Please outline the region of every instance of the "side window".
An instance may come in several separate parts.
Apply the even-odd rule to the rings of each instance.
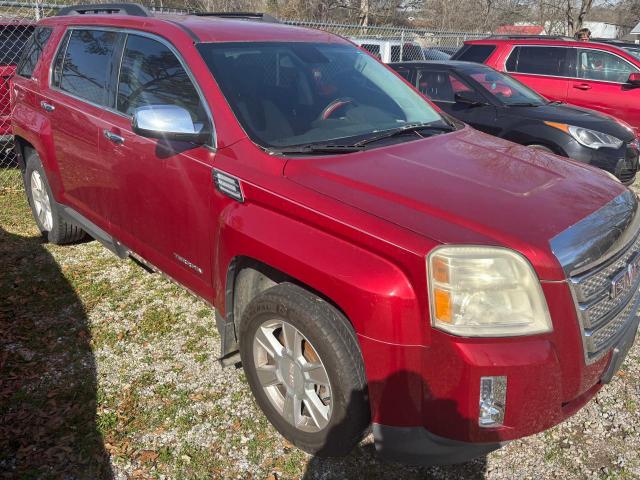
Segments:
[[[60,65],[56,65],[56,69],[60,69],[57,87],[74,95],[100,105],[110,105],[108,87],[115,45],[119,34],[111,31],[87,30],[72,30],[64,53],[60,53],[63,57]]]
[[[407,69],[408,68],[398,67],[400,68],[396,68],[396,72],[403,77],[403,78],[411,83],[411,70]]]
[[[628,79],[630,73],[638,72],[638,70],[621,58],[607,52],[590,49],[578,49],[578,76],[585,79],[625,83]]]
[[[130,34],[128,35],[120,69],[117,94],[117,110],[131,116],[138,107],[158,105],[176,105],[184,108],[189,111],[196,126],[204,127],[208,122],[206,114],[194,85],[178,59],[168,47],[158,41],[145,37]]]
[[[447,72],[443,72],[427,70],[420,70],[418,73],[418,90],[432,100],[436,101],[455,102],[455,93],[469,89],[468,87]]]
[[[32,76],[43,50],[47,43],[52,31],[50,28],[38,27],[29,39],[26,44],[20,61],[17,67],[17,74],[24,77],[29,78]]]
[[[495,45],[485,44],[479,44],[477,45],[465,45],[452,56],[452,60],[468,61],[478,63],[484,63],[494,51],[496,47]]]
[[[567,67],[567,48],[557,47],[519,46],[513,49],[512,53],[506,63],[506,68],[509,72],[534,74],[556,76],[570,76]]]

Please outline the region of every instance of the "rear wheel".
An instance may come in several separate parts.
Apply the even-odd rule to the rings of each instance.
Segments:
[[[85,238],[86,234],[80,227],[66,220],[60,215],[59,208],[53,197],[46,174],[36,151],[30,150],[26,154],[26,166],[24,174],[24,183],[27,196],[37,225],[43,236],[50,242],[56,244],[63,244],[76,242]]]
[[[283,283],[263,292],[248,305],[242,317],[240,331],[240,353],[249,384],[258,404],[269,420],[284,437],[303,450],[321,456],[346,455],[360,441],[369,424],[370,416],[362,356],[353,330],[344,316],[334,307],[320,298],[293,284]]]

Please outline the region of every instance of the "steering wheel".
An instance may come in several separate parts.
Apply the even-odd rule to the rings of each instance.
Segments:
[[[354,99],[347,97],[341,97],[330,102],[321,112],[318,116],[316,120],[325,120],[330,119],[332,115],[343,107],[347,105],[354,104]]]

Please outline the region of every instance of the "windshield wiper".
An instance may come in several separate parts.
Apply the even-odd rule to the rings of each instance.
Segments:
[[[430,123],[420,123],[418,124],[412,124],[386,131],[380,134],[363,140],[354,144],[355,147],[361,147],[380,140],[385,139],[404,134],[404,133],[417,132],[421,130],[432,130],[438,132],[450,132],[455,130],[455,128],[449,124],[443,125],[434,125]]]
[[[322,153],[330,154],[351,153],[361,151],[364,149],[362,146],[354,145],[326,144],[304,144],[288,147],[267,149],[267,152],[273,154],[294,154],[299,153],[303,154]]]
[[[522,102],[520,103],[514,103],[508,104],[508,106],[521,107],[535,107],[543,105],[529,102]]]

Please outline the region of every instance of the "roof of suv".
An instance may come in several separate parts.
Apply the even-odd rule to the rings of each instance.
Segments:
[[[202,16],[182,14],[171,14],[155,13],[147,17],[122,14],[90,14],[57,16],[46,18],[40,22],[44,25],[78,25],[103,26],[138,29],[149,31],[157,31],[170,25],[178,27],[185,31],[197,42],[288,41],[331,43],[350,43],[337,35],[313,29],[297,27],[284,24],[250,20],[209,16]]]
[[[620,53],[621,47],[612,43],[602,43],[591,41],[587,42],[570,39],[554,38],[548,39],[543,37],[537,38],[528,37],[516,38],[490,38],[465,41],[465,45],[478,45],[482,44],[497,45],[542,45],[557,46],[591,48],[595,48]]]

